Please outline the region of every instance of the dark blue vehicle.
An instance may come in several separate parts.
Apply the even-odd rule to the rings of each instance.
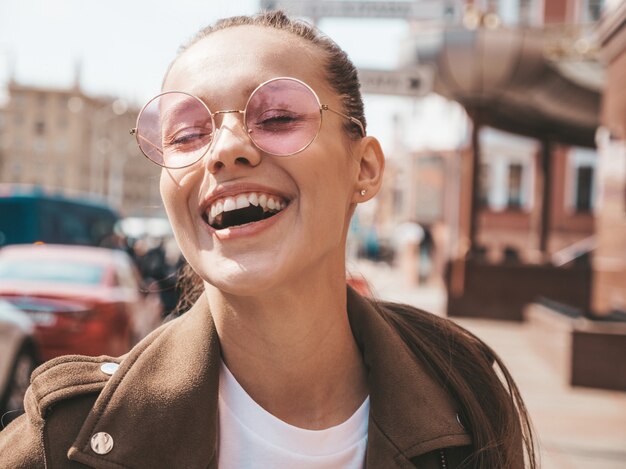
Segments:
[[[16,191],[12,193],[8,191],[0,192],[0,247],[9,244],[27,244],[41,242],[45,243],[99,246],[105,244],[107,239],[113,234],[115,225],[119,219],[118,214],[107,205],[80,199],[76,199],[50,194],[46,194],[41,191],[35,190],[28,192]]]

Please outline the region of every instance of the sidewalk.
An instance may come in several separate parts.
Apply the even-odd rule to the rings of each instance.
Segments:
[[[534,424],[541,456],[541,469],[626,469],[626,393],[570,387],[563,372],[553,368],[543,356],[531,338],[532,333],[528,324],[472,319],[454,319],[457,322],[480,337],[496,351],[508,366],[520,389]],[[440,315],[445,315],[445,292],[442,287],[425,286],[409,288],[396,270],[385,265],[364,261],[349,266],[350,271],[360,273],[369,281],[376,296],[380,298],[410,304]]]

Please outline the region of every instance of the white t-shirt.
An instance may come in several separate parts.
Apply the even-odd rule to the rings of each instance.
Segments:
[[[221,365],[219,391],[219,469],[364,469],[369,409],[369,396],[349,419],[339,425],[323,430],[310,430],[298,428],[280,420],[261,407],[247,394],[224,364]]]

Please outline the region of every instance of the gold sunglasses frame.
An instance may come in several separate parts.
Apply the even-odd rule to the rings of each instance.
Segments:
[[[237,113],[243,115],[242,122],[248,136],[255,147],[261,151],[270,155],[278,157],[287,157],[292,156],[303,151],[313,143],[319,134],[322,125],[323,115],[323,111],[329,111],[352,122],[359,127],[362,137],[366,136],[364,125],[359,119],[345,114],[332,108],[325,104],[322,104],[316,92],[306,83],[298,79],[291,77],[275,77],[259,84],[251,93],[243,110],[221,110],[212,112],[204,101],[192,94],[182,91],[168,91],[158,94],[147,102],[140,111],[137,117],[135,127],[130,130],[130,134],[135,136],[139,148],[143,155],[153,163],[165,168],[172,169],[180,169],[188,167],[198,162],[208,153],[216,138],[212,138],[205,151],[195,160],[183,166],[167,166],[164,164],[160,164],[150,158],[142,148],[140,139],[152,146],[162,154],[162,149],[157,147],[147,139],[141,136],[138,130],[140,120],[144,111],[153,101],[162,96],[175,93],[186,95],[197,101],[204,107],[211,118],[213,128],[218,132],[215,122],[215,116],[220,114]],[[315,98],[319,107],[320,119],[318,128],[314,136],[306,145],[294,152],[287,154],[275,154],[267,151],[260,147],[251,135],[252,131],[248,128],[246,120],[246,113],[250,102],[259,89],[268,84],[278,80],[287,80],[296,82],[307,88]]]

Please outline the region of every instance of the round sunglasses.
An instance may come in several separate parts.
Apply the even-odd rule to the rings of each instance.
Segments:
[[[223,110],[212,112],[204,102],[194,95],[179,91],[164,92],[151,99],[140,111],[135,128],[131,129],[142,152],[153,162],[165,168],[184,168],[200,160],[209,150],[219,131],[215,123],[215,117],[220,114],[237,113],[242,115],[244,128],[255,146],[262,151],[274,156],[290,156],[305,150],[315,139],[320,131],[323,111],[330,111],[350,121],[359,128],[361,136],[365,136],[365,129],[361,121],[322,104],[312,88],[298,79],[287,77],[277,77],[260,84],[251,94],[243,110]]]

